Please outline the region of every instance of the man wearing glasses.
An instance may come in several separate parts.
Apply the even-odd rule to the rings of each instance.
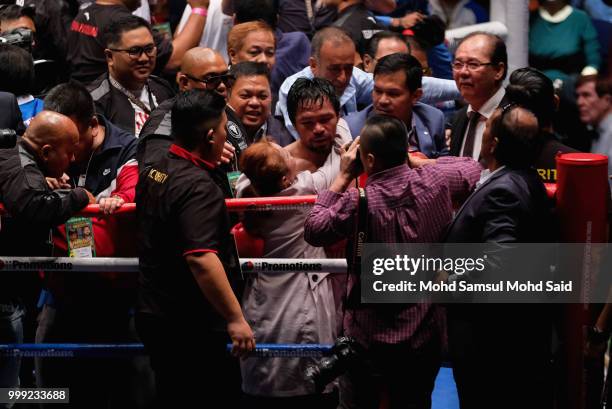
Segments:
[[[452,66],[454,79],[461,94],[470,105],[457,113],[452,123],[451,132],[450,153],[454,156],[464,156],[479,159],[486,121],[500,104],[505,93],[502,83],[507,73],[507,54],[506,47],[502,39],[489,33],[475,32],[464,38],[458,46]]]
[[[229,72],[227,64],[221,55],[217,51],[207,48],[195,47],[188,51],[183,58],[180,70],[177,74],[176,79],[180,92],[195,89],[205,89],[216,92],[227,100],[229,89],[232,84],[233,77]],[[145,167],[157,160],[159,156],[165,152],[173,140],[170,132],[171,116],[171,110],[176,98],[171,98],[162,103],[152,114],[143,127],[139,139],[137,158],[141,167]],[[245,141],[246,131],[232,109],[226,106],[226,112],[228,119],[226,127],[227,135],[227,140],[221,161],[227,168],[233,168],[236,162],[234,153],[240,148],[241,141]]]
[[[104,34],[106,46],[105,53],[107,61],[108,71],[87,87],[95,102],[97,112],[103,115],[112,123],[138,137],[143,126],[150,114],[161,102],[174,96],[174,92],[170,86],[165,80],[151,75],[156,63],[156,55],[157,51],[149,24],[141,18],[134,16],[127,16],[111,23]]]

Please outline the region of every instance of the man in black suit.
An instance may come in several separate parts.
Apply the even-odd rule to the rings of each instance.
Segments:
[[[500,37],[488,33],[476,32],[464,38],[457,48],[452,66],[454,79],[461,94],[469,105],[457,112],[452,122],[451,131],[450,154],[454,156],[467,156],[478,160],[486,121],[500,104],[504,94],[502,83],[506,76],[508,64],[506,46]]]
[[[461,408],[549,408],[546,371],[551,327],[544,307],[531,304],[491,304],[487,305],[467,304],[453,304],[448,306],[449,345]],[[452,243],[535,243],[548,241],[550,213],[549,203],[543,183],[533,165],[541,150],[541,141],[538,122],[533,113],[514,104],[495,111],[489,119],[484,133],[480,155],[486,168],[475,190],[462,206],[449,228],[446,241]],[[451,274],[450,281],[459,277]]]
[[[20,136],[25,132],[25,127],[22,121],[22,116],[16,98],[13,94],[6,92],[0,92],[0,129],[11,129],[16,131]]]

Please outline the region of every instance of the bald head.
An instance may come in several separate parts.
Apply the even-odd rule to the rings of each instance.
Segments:
[[[58,113],[45,110],[36,115],[32,120],[23,137],[24,142],[32,149],[37,159],[37,163],[45,175],[51,177],[61,177],[73,160],[74,162],[74,153],[78,144],[79,138],[79,132],[74,122],[68,117]]]
[[[216,51],[209,48],[195,47],[186,52],[181,62],[181,69],[177,75],[177,82],[181,91],[193,89],[204,89],[215,90],[224,97],[227,97],[227,88],[224,83],[216,84],[209,84],[198,80],[203,80],[228,73],[228,69],[227,64],[221,55]]]

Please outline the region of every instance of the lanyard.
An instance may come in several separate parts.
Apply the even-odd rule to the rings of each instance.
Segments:
[[[129,99],[129,101],[136,105],[146,113],[144,114],[150,115],[151,111],[157,107],[154,102],[150,88],[147,83],[143,89],[143,91],[147,91],[149,102],[151,109],[147,108],[147,107],[140,99],[135,97],[133,93],[128,90],[120,84],[113,78],[109,75],[109,79],[112,85]]]

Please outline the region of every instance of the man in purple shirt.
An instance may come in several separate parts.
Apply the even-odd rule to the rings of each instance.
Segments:
[[[374,115],[367,120],[359,139],[355,140],[343,155],[340,172],[328,191],[321,193],[305,224],[305,240],[315,246],[324,246],[354,235],[359,192],[354,188],[347,190],[352,181],[364,170],[368,177],[365,189],[368,209],[367,241],[374,243],[424,243],[441,241],[446,229],[452,218],[453,201],[467,196],[479,178],[482,167],[472,159],[440,157],[435,164],[412,170],[406,164],[407,141],[405,125],[396,118]],[[383,389],[391,407],[430,408],[435,377],[440,366],[445,316],[441,306],[425,303],[387,308],[374,305],[347,305],[343,323],[344,335],[353,337],[366,348],[366,360],[372,363],[370,373],[350,372],[341,381],[341,408],[378,408]],[[353,299],[351,292],[353,288],[359,288],[359,276],[351,274],[348,281],[348,298]],[[356,160],[358,151],[362,165]]]

